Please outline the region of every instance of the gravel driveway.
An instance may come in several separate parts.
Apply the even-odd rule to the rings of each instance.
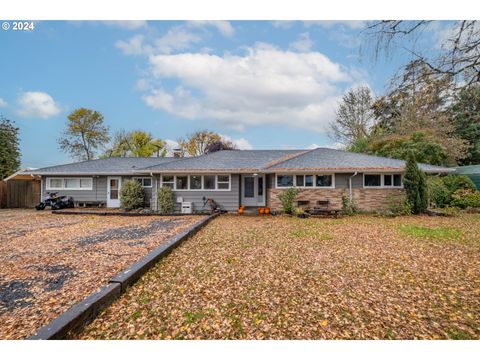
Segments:
[[[111,277],[139,259],[171,236],[200,220],[200,216],[146,217],[139,217],[67,215],[54,215],[49,212],[39,212],[28,210],[0,210],[0,339],[14,339],[27,337],[67,309],[104,285]]]

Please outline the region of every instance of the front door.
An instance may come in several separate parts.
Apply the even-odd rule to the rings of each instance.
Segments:
[[[249,206],[265,206],[265,175],[247,175],[242,175],[242,205]]]
[[[120,197],[121,181],[121,177],[108,177],[107,182],[107,207],[110,208],[116,208],[120,207]]]

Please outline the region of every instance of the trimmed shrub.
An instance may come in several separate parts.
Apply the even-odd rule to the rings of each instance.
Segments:
[[[434,206],[438,208],[442,208],[450,204],[451,198],[451,193],[448,187],[444,184],[443,178],[437,177],[429,178],[427,182],[428,186],[429,200]]]
[[[173,192],[171,188],[166,186],[159,188],[157,196],[158,212],[164,214],[172,214],[174,211],[174,205]]]
[[[460,190],[470,190],[475,192],[476,188],[475,185],[471,179],[465,176],[457,176],[452,174],[442,177],[433,177],[428,180],[428,186],[429,196],[430,202],[434,204],[437,208],[438,207],[442,208],[449,205],[457,206],[452,203],[453,199],[453,194]]]
[[[293,203],[295,199],[299,192],[299,190],[295,188],[292,187],[285,190],[281,193],[278,196],[278,200],[279,199],[282,205],[282,208],[285,213],[291,214],[293,211],[294,206]]]
[[[443,176],[443,181],[446,186],[449,190],[451,194],[460,189],[465,189],[476,190],[476,187],[472,180],[469,177],[461,175],[454,175],[450,174],[444,177]]]
[[[428,196],[426,176],[424,172],[420,170],[415,160],[415,156],[411,153],[408,157],[406,164],[404,179],[404,187],[406,192],[406,196],[407,200],[411,207],[412,214],[419,214],[425,212],[428,206]]]
[[[475,191],[471,189],[459,189],[452,194],[452,198],[451,205],[464,209],[469,207],[474,208],[480,208],[480,191]]]
[[[385,209],[382,215],[391,217],[400,216],[411,215],[412,213],[411,206],[404,195],[387,195],[385,203],[386,204]]]
[[[121,207],[127,210],[137,209],[143,207],[145,203],[145,192],[141,185],[135,180],[126,180],[122,185],[120,192],[120,197]]]

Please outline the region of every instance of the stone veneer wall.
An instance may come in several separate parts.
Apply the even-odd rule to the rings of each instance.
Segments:
[[[380,189],[353,188],[353,200],[357,210],[368,211],[381,210],[386,204],[386,199],[388,195],[399,195],[404,194],[404,189],[388,189],[384,188]],[[342,209],[342,194],[348,197],[349,195],[349,190],[345,188],[325,189],[300,189],[300,193],[295,200],[309,200],[312,208],[318,200],[329,200],[331,209]],[[280,189],[271,188],[267,190],[267,206],[274,210],[280,210],[282,207],[277,195],[284,190]]]

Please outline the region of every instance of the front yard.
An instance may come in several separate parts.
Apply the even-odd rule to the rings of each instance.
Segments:
[[[202,219],[198,216],[166,217],[141,217],[54,215],[49,212],[37,212],[29,210],[0,210],[0,339],[14,339],[28,337],[41,327],[76,303],[106,284],[111,277],[142,257],[169,237]]]
[[[340,219],[302,219],[283,217],[254,217],[220,216],[165,258],[83,331],[78,337],[84,339],[120,339],[141,338],[158,339],[404,339],[423,338],[480,339],[480,215],[464,215],[455,218],[426,217],[382,218],[367,216],[348,217]]]

